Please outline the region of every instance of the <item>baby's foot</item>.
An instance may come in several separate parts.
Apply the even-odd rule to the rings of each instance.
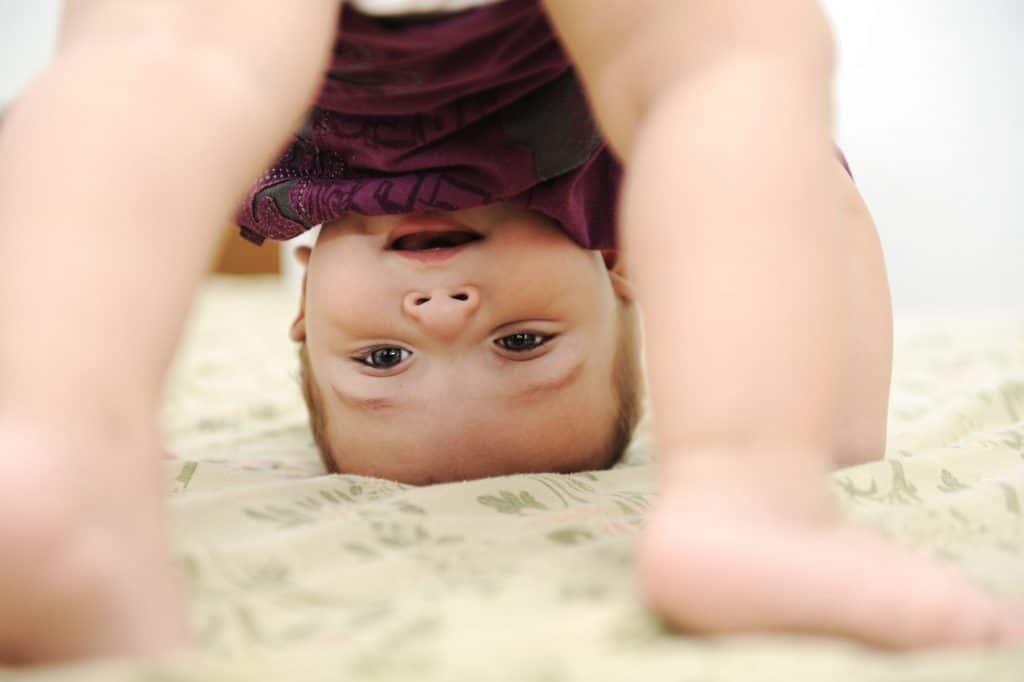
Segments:
[[[144,655],[162,653],[187,642],[184,613],[166,546],[162,519],[157,450],[108,441],[33,428],[16,428],[0,423],[0,498],[5,512],[0,516],[0,545],[3,549],[0,573],[0,664],[26,664],[111,655]]]
[[[1002,644],[1024,641],[1024,609],[1002,605],[981,592],[952,570],[884,541],[826,511],[818,519],[802,517],[789,502],[772,506],[757,486],[736,480],[717,486],[704,483],[699,490],[686,486],[669,486],[649,520],[641,542],[639,561],[643,585],[653,607],[671,626],[695,633],[788,632],[839,636],[887,648]]]

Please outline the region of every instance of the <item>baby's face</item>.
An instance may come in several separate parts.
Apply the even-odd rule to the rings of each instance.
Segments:
[[[617,334],[616,292],[600,254],[579,248],[552,221],[535,212],[503,203],[448,213],[373,217],[352,215],[325,226],[308,261],[304,308],[291,331],[294,340],[306,339],[310,366],[327,425],[328,437],[339,471],[421,484],[523,472],[566,471],[600,467],[617,408],[611,381]]]

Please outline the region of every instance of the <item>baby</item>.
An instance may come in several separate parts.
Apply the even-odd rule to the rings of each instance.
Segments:
[[[90,656],[163,653],[190,640],[163,528],[157,417],[162,383],[191,299],[219,231],[258,169],[270,165],[289,131],[300,133],[248,197],[239,220],[250,239],[287,238],[318,222],[327,226],[309,257],[304,303],[291,333],[304,347],[308,395],[327,464],[342,470],[424,483],[509,472],[605,466],[617,456],[635,418],[637,376],[628,286],[611,248],[622,247],[646,322],[645,344],[662,491],[638,546],[638,569],[649,603],[672,625],[694,632],[783,631],[828,634],[889,647],[987,644],[1024,638],[1024,619],[949,571],[844,521],[824,483],[828,470],[882,454],[891,351],[888,293],[875,228],[832,147],[830,87],[834,47],[825,20],[813,0],[750,3],[739,0],[545,0],[507,0],[454,15],[373,21],[379,30],[413,36],[431,70],[421,71],[383,43],[338,43],[324,83],[319,81],[336,32],[339,0],[219,0],[215,9],[200,0],[69,0],[59,53],[52,67],[11,111],[0,138],[0,316],[0,484],[3,488],[0,661],[35,662]],[[509,53],[546,29],[549,18],[586,89],[607,149],[573,116],[551,116],[550,100],[573,107],[571,80],[552,77],[550,45]],[[627,168],[618,215],[622,243],[612,242],[609,188],[617,185],[610,149]],[[481,33],[448,43],[421,29],[482,21]],[[472,68],[481,98],[462,106],[459,88],[443,76]],[[454,109],[406,126],[404,114],[433,112],[418,96]],[[520,74],[492,92],[493,71],[512,60]],[[469,61],[426,57],[454,46],[477,50]],[[341,29],[357,35],[367,20],[349,11]],[[340,107],[341,118],[316,114],[329,101]],[[554,99],[530,99],[540,81]],[[480,5],[439,0],[414,6]]]
[[[307,266],[302,306],[290,334],[301,343],[302,382],[315,437],[328,470],[376,476],[417,484],[531,471],[572,471],[610,467],[622,454],[639,414],[639,379],[635,317],[626,280],[597,252],[582,249],[549,218],[525,208],[499,203],[454,212],[382,217],[349,216],[325,225],[313,250],[299,251]]]
[[[303,302],[291,336],[301,343],[302,381],[316,440],[328,470],[385,477],[409,483],[426,483],[532,471],[570,471],[608,467],[620,457],[640,413],[637,330],[629,289],[616,254],[614,211],[622,169],[602,140],[569,60],[537,2],[503,2],[452,16],[380,19],[347,10],[316,105],[275,165],[255,184],[237,216],[244,237],[288,239],[318,223],[325,223],[313,252],[300,252],[308,265]]]

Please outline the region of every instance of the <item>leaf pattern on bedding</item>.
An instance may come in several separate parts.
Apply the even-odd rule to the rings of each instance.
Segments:
[[[295,297],[268,280],[216,279],[201,299],[167,394],[165,420],[168,448],[178,458],[167,462],[176,555],[189,589],[193,620],[204,651],[162,662],[126,661],[42,671],[40,680],[213,680],[559,680],[690,679],[746,682],[752,679],[847,680],[1011,680],[1024,668],[1024,651],[947,651],[894,657],[829,641],[782,637],[706,641],[669,635],[643,606],[631,557],[644,515],[657,498],[650,433],[644,425],[621,466],[606,472],[510,476],[422,489],[353,476],[325,476],[312,443],[295,377],[295,352],[285,334]],[[994,591],[1024,601],[1024,317],[1024,311],[985,318],[898,317],[887,459],[837,472],[833,479],[835,494],[850,514],[894,539],[954,563]]]
[[[514,492],[506,490],[500,490],[494,495],[481,495],[476,498],[481,505],[491,507],[496,511],[503,514],[523,515],[527,509],[546,510],[546,506],[537,501],[531,493],[527,491]]]

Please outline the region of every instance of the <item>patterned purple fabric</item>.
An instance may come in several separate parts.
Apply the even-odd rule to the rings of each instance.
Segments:
[[[390,19],[373,18],[346,8],[330,68],[309,118],[272,169],[260,178],[236,217],[244,236],[259,244],[266,238],[289,239],[314,226],[351,212],[370,215],[457,210],[499,201],[513,201],[539,211],[559,222],[567,233],[586,249],[612,249],[615,244],[615,206],[622,170],[600,137],[581,87],[537,0],[507,0],[458,14]]]

